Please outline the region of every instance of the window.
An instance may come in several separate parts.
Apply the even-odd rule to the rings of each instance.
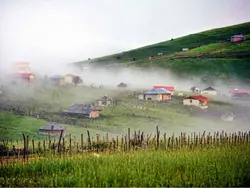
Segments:
[[[192,103],[192,100],[190,100],[190,103]]]

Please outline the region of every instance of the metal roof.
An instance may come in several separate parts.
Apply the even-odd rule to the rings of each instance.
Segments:
[[[55,131],[59,131],[64,130],[64,127],[60,126],[62,125],[54,124],[48,124],[46,125],[45,125],[39,128],[39,131],[43,130],[48,131],[53,131],[51,130]]]
[[[154,88],[144,93],[145,94],[149,95],[160,94],[171,94],[171,92],[163,88]]]
[[[118,87],[126,87],[128,86],[124,83],[122,82],[118,85],[116,86]]]
[[[60,79],[64,77],[60,75],[59,75],[54,75],[49,78],[54,79]]]
[[[100,109],[98,109],[98,108],[91,105],[77,104],[70,106],[68,109],[63,111],[64,112],[74,114],[79,114],[88,115],[93,111],[100,111]]]
[[[206,88],[202,91],[217,91],[217,90],[211,87],[207,87],[209,88]]]

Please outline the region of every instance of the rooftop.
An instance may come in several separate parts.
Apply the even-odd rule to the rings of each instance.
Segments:
[[[126,84],[122,82],[117,86],[120,87],[127,87],[127,84]]]
[[[217,91],[217,90],[211,87],[207,87],[209,88],[206,88],[202,91]]]
[[[209,99],[208,98],[201,95],[192,95],[194,96],[190,96],[185,99],[194,99],[204,102],[209,102]]]
[[[154,88],[163,88],[169,91],[173,92],[175,89],[173,86],[166,86],[154,85],[153,89]]]
[[[60,75],[54,75],[49,78],[54,79],[62,79],[64,77]]]
[[[79,114],[88,115],[93,111],[99,111],[101,110],[96,107],[92,105],[88,104],[89,105],[80,104],[76,104],[71,106],[68,109],[63,111],[64,112],[74,114]]]
[[[171,92],[163,88],[154,88],[144,93],[145,94],[149,95],[160,94],[171,94]]]
[[[60,126],[62,125],[54,124],[49,124],[45,125],[39,128],[39,131],[58,131],[65,130],[64,127]]]

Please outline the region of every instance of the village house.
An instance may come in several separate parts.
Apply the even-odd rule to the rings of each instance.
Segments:
[[[205,88],[205,89],[200,91],[201,94],[208,95],[218,95],[219,93],[219,91],[211,87],[207,87],[209,88]]]
[[[184,99],[183,100],[183,105],[194,106],[201,107],[199,108],[206,109],[208,107],[207,104],[209,101],[209,99],[203,96],[199,95],[195,96],[190,96]]]
[[[65,128],[60,125],[54,124],[48,124],[46,125],[45,125],[39,128],[39,134],[54,135],[60,135],[61,133],[61,131],[63,131],[63,135],[67,134],[65,132]]]
[[[31,73],[19,73],[21,74],[16,74],[12,75],[12,83],[18,84],[22,84],[27,85],[33,87],[34,87],[35,84],[34,79],[35,81],[35,75]]]
[[[110,98],[106,96],[105,96],[101,97],[101,98],[97,100],[97,106],[108,106],[114,103],[114,101]]]
[[[59,75],[54,75],[49,78],[49,79],[51,83],[51,84],[56,85],[57,85],[61,86],[65,84],[65,81],[63,76]]]
[[[230,90],[229,93],[231,94],[231,98],[235,100],[250,100],[250,90],[245,90],[233,89],[235,90]]]
[[[74,84],[73,79],[76,77],[80,79],[81,79],[81,77],[77,75],[73,74],[66,74],[64,77],[65,84],[72,84],[73,85]]]
[[[81,117],[95,118],[99,117],[101,109],[99,109],[96,107],[89,104],[88,105],[80,104],[76,104],[72,106],[71,106],[66,110],[62,111],[66,114],[70,115],[83,116]]]
[[[35,81],[35,76],[31,71],[28,62],[17,62],[12,65],[11,74],[9,75],[10,77],[11,83],[16,84],[23,84],[34,87],[35,84],[34,79]]]
[[[235,35],[231,36],[230,42],[231,41],[232,43],[241,42],[239,41],[244,41],[245,39],[245,37],[241,34],[239,35]]]
[[[118,85],[117,84],[117,88],[120,90],[125,90],[127,88],[127,84],[126,84],[122,82]]]
[[[154,85],[153,88],[158,89],[156,88],[161,88],[166,89],[166,90],[171,92],[171,95],[174,95],[175,88],[172,86],[164,86]]]
[[[182,48],[182,52],[188,51],[190,49],[188,48]]]
[[[143,95],[139,94],[139,99],[148,100],[157,100],[155,101],[170,100],[171,98],[171,92],[163,88],[154,88],[144,93]]]

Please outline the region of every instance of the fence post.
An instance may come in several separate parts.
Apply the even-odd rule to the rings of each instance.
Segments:
[[[23,159],[25,163],[25,159],[26,155],[25,157],[26,153],[26,138],[24,134],[23,135],[24,144],[23,155]]]
[[[158,128],[158,126],[156,126],[156,138],[157,146],[157,150],[159,147],[159,138],[160,132]]]

